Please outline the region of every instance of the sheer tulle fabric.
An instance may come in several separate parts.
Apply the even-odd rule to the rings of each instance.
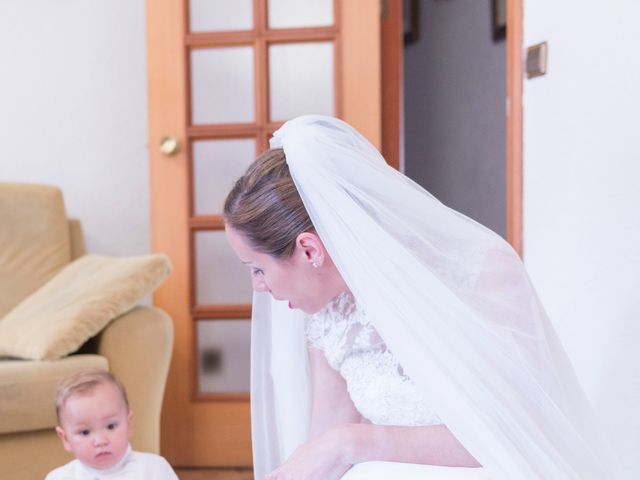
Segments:
[[[519,257],[503,239],[481,225],[443,205],[421,187],[387,165],[376,149],[346,123],[329,117],[306,116],[287,122],[275,133],[270,146],[284,148],[290,171],[313,223],[350,290],[400,364],[441,419],[484,467],[484,475],[495,480],[540,479],[618,479],[608,446],[601,438],[586,400],[562,348],[533,289]],[[252,409],[256,479],[261,477],[287,458],[306,438],[309,385],[302,315],[262,293],[254,296],[252,347]]]

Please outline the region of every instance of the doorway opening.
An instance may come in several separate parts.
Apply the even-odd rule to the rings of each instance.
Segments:
[[[507,123],[506,107],[507,89],[507,41],[499,30],[503,25],[497,24],[491,2],[452,2],[429,0],[404,4],[420,6],[405,12],[404,79],[404,170],[407,175],[425,188],[445,204],[483,224],[502,236],[507,238],[507,151],[506,147]]]

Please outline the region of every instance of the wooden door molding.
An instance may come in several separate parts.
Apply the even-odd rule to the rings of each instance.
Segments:
[[[388,0],[382,13],[381,36],[381,125],[382,133],[381,144],[383,156],[390,165],[399,170],[401,169],[401,148],[403,123],[402,119],[403,77],[403,47],[402,0]]]
[[[523,112],[522,97],[523,93],[523,62],[522,58],[523,32],[522,0],[507,0],[507,62],[506,66],[507,78],[507,97],[508,101],[507,116],[507,169],[506,173],[507,209],[507,239],[519,255],[523,256]]]

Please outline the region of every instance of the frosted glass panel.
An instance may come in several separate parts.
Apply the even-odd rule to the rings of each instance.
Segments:
[[[252,0],[190,0],[190,32],[249,30],[253,29],[253,23]]]
[[[193,154],[194,214],[201,215],[222,214],[224,201],[233,184],[244,172],[248,166],[255,158],[255,151],[256,147],[254,139],[231,139],[227,140],[206,140],[193,142]]]
[[[269,51],[270,95],[270,112],[272,121],[287,120],[302,114],[317,114],[334,115],[334,50],[332,42],[308,42],[306,43],[282,44],[271,45]]]
[[[306,27],[325,26],[333,24],[333,0],[268,0],[268,6],[269,28],[287,28]]]
[[[205,320],[197,322],[197,339],[199,391],[203,393],[248,392],[250,384],[250,332],[251,326],[249,320]]]
[[[229,47],[212,49],[196,49],[191,51],[192,119],[193,124],[230,123],[253,122],[255,117],[254,108],[254,55],[252,47]]]
[[[249,269],[238,260],[226,241],[223,231],[196,231],[195,238],[196,300],[197,304],[252,303],[252,289]]]

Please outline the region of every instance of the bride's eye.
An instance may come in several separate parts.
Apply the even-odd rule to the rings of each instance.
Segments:
[[[264,273],[262,269],[256,268],[252,268],[251,271],[252,275],[256,276],[258,275],[262,275]]]

